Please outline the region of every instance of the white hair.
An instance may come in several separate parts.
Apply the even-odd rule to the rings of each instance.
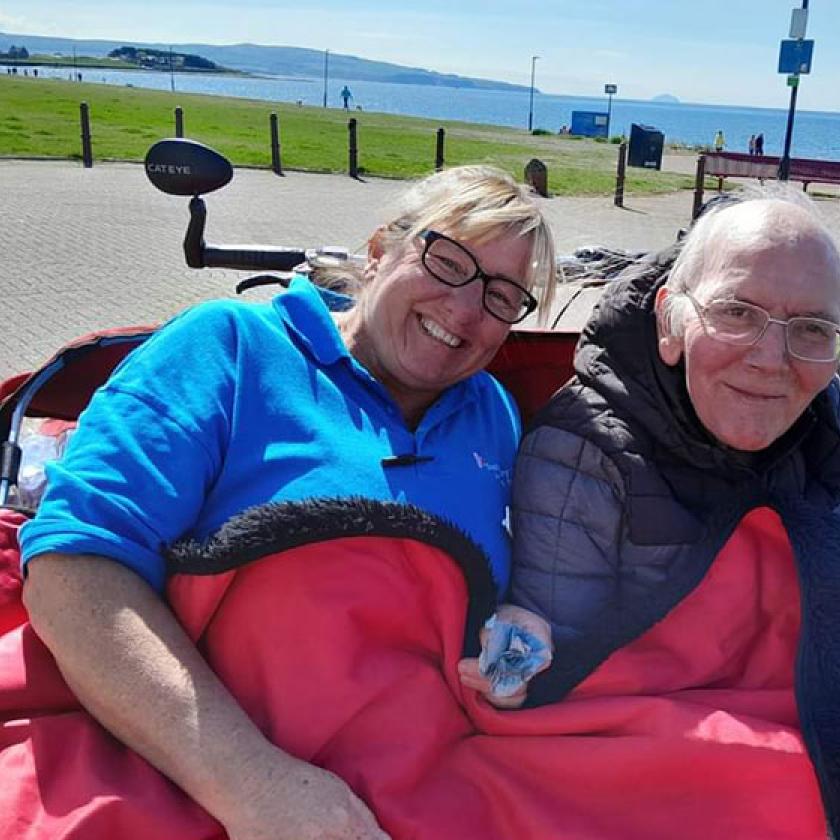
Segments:
[[[772,240],[795,235],[789,225],[777,225],[779,218],[789,218],[792,225],[803,219],[822,237],[837,256],[838,266],[840,270],[840,253],[836,239],[813,200],[786,182],[775,182],[760,187],[749,185],[737,196],[731,194],[729,201],[712,206],[697,219],[685,239],[665,285],[669,293],[664,299],[659,316],[661,327],[666,335],[683,336],[687,319],[694,310],[690,301],[684,293],[696,290],[714,269],[725,244],[736,244],[740,241],[754,243],[757,238]],[[747,213],[752,223],[746,226],[742,223]],[[772,226],[768,219],[770,213],[775,218]]]

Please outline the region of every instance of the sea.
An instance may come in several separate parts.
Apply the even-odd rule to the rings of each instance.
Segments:
[[[717,130],[724,131],[727,150],[747,152],[749,135],[764,133],[766,155],[781,155],[789,109],[779,109],[612,98],[609,133],[629,136],[631,124],[635,123],[655,128],[664,133],[666,143],[694,146],[711,145]],[[351,109],[515,127],[527,129],[531,91],[473,89],[335,79],[327,79],[327,106],[341,108],[340,91],[346,83],[352,92]],[[245,75],[175,73],[81,68],[83,81],[113,85],[178,91],[320,106],[324,99],[324,80]],[[796,111],[792,148],[793,157],[840,161],[840,112]],[[547,94],[535,91],[533,102],[533,127],[555,132],[571,124],[572,110],[607,112],[607,97],[590,98]],[[67,68],[38,67],[39,76],[70,80],[73,72]],[[783,84],[782,76],[775,83]]]

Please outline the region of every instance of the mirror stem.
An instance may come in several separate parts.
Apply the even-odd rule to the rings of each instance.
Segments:
[[[205,268],[204,248],[205,250],[204,234],[206,219],[206,205],[201,196],[195,195],[189,203],[190,219],[183,243],[186,262],[192,268]]]

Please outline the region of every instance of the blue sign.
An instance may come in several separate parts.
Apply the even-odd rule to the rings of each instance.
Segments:
[[[782,40],[780,48],[778,72],[786,74],[810,74],[814,42],[813,40]]]

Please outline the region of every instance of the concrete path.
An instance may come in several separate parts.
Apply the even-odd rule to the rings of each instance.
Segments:
[[[4,316],[0,342],[0,379],[38,364],[61,345],[86,332],[107,327],[158,322],[186,306],[211,297],[232,296],[235,283],[248,273],[218,270],[192,270],[185,266],[181,244],[188,217],[187,200],[164,195],[150,186],[140,165],[96,164],[91,171],[69,162],[1,161],[0,166],[0,289]],[[343,176],[291,173],[281,179],[266,171],[238,170],[227,188],[208,197],[207,241],[221,245],[242,242],[309,247],[331,243],[362,250],[370,231],[390,217],[389,205],[405,187],[405,182],[372,179],[360,183]],[[665,247],[691,218],[692,194],[686,191],[659,197],[627,198],[625,209],[615,208],[611,198],[553,198],[544,202],[561,253],[592,243],[639,250]],[[269,291],[256,291],[251,298],[269,297]]]

